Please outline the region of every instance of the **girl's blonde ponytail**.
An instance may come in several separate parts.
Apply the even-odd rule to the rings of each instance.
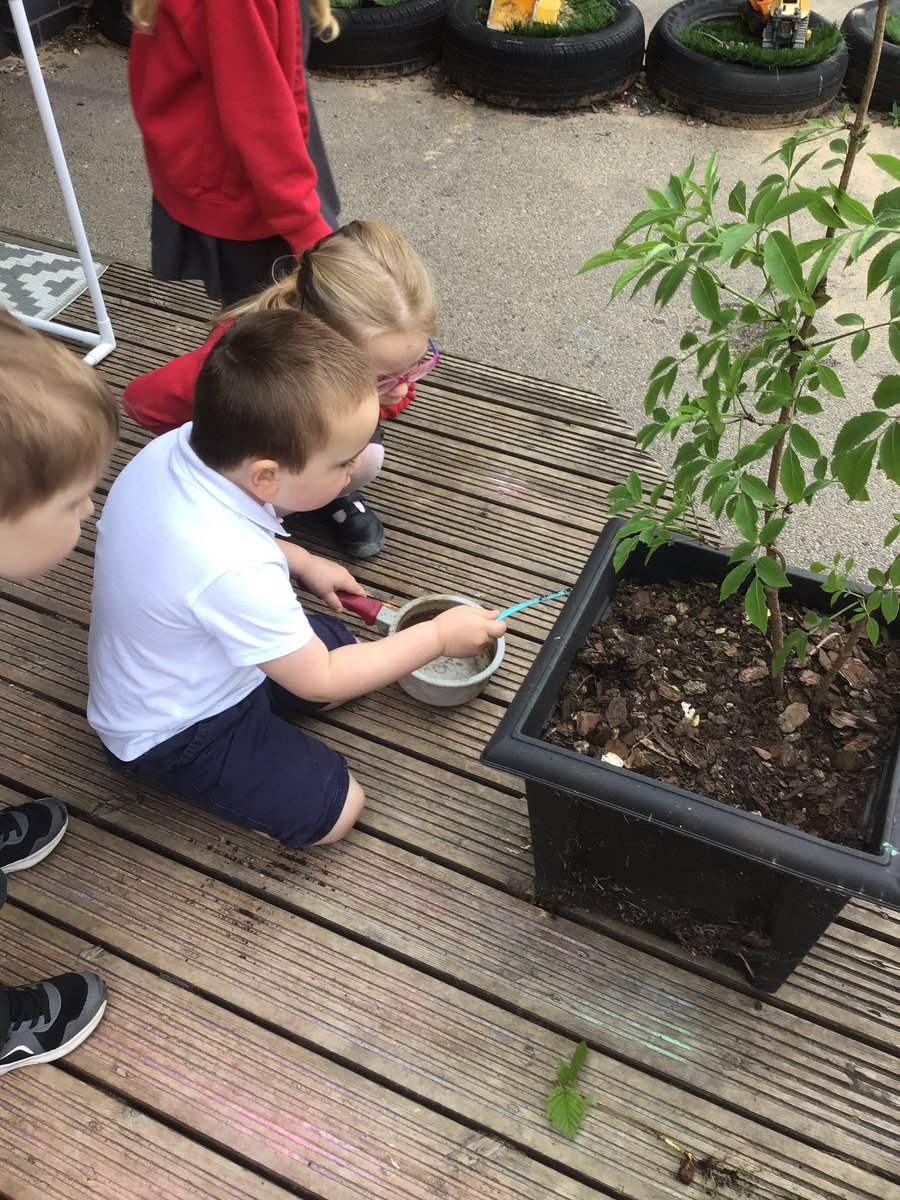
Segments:
[[[340,34],[340,27],[333,14],[329,0],[310,0],[310,11],[312,30],[321,41],[328,42],[333,41]]]
[[[151,34],[155,31],[159,0],[132,0],[128,11],[131,22],[138,31],[145,34]]]

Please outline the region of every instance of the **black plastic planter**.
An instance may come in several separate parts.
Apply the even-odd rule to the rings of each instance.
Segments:
[[[871,796],[861,848],[844,847],[719,802],[542,741],[564,679],[596,620],[608,609],[618,578],[613,568],[614,536],[622,521],[610,520],[540,653],[482,757],[486,763],[525,778],[535,863],[536,901],[547,907],[574,906],[639,920],[641,924],[747,970],[756,986],[769,993],[778,989],[852,895],[900,907],[900,737],[894,737],[887,765]],[[720,581],[727,571],[727,555],[684,538],[657,552],[647,565],[641,547],[632,555],[621,574],[644,581]],[[815,576],[789,571],[793,599],[808,607],[828,609]]]

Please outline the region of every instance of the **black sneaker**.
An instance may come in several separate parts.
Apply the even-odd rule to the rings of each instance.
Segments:
[[[79,1046],[96,1027],[103,1015],[107,1002],[106,988],[98,976],[92,973],[67,973],[36,984],[6,989],[10,1010],[10,1029],[5,1043],[0,1049],[0,1075],[19,1067],[53,1061]]]
[[[355,491],[337,498],[319,511],[327,518],[330,529],[339,549],[352,557],[369,558],[379,553],[384,546],[385,532],[381,521],[366,505],[360,492]]]
[[[65,806],[56,800],[45,798],[28,802],[0,811],[0,869],[5,873],[11,873],[31,867],[48,855],[60,841],[66,831],[68,816]]]

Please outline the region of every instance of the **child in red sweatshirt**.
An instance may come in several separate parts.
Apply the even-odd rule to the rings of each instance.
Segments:
[[[355,221],[331,234],[301,255],[295,271],[263,291],[228,309],[204,345],[131,382],[123,394],[123,408],[136,422],[160,435],[191,420],[195,380],[212,347],[235,318],[246,312],[292,308],[311,313],[352,342],[367,358],[377,374],[382,417],[393,418],[408,405],[414,394],[414,382],[436,366],[438,354],[433,338],[437,317],[433,288],[426,269],[405,238],[390,227],[374,221]],[[365,451],[354,474],[353,486],[323,510],[339,548],[353,557],[366,558],[378,553],[385,542],[382,522],[364,502],[360,490],[373,480],[383,465],[384,454],[380,431]]]
[[[337,226],[339,204],[303,72],[311,28],[326,41],[339,32],[327,0],[213,0],[134,0],[131,11],[135,27],[129,58],[129,84],[134,113],[141,131],[153,195],[151,243],[153,274],[160,279],[202,279],[210,298],[228,305],[271,283],[273,263],[286,255],[299,254]]]

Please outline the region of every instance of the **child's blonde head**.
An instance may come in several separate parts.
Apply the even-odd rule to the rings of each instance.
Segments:
[[[302,472],[310,457],[328,446],[334,418],[347,415],[375,396],[375,377],[370,365],[348,341],[308,314],[291,309],[249,313],[236,321],[215,344],[203,364],[195,388],[191,447],[206,465],[222,473],[237,467],[248,459],[272,459],[288,472]]]
[[[103,378],[61,345],[25,326],[0,308],[0,520],[13,519],[104,467],[119,430],[115,398]]]
[[[228,310],[228,317],[257,310],[294,308],[311,314],[361,348],[379,334],[404,333],[432,337],[436,329],[436,308],[434,291],[427,270],[406,239],[390,226],[374,221],[358,220],[340,228],[301,255],[295,271],[256,296],[251,297]]]
[[[334,40],[340,34],[340,28],[332,13],[329,0],[310,0],[311,25],[316,36],[326,42]],[[140,33],[151,34],[155,31],[160,0],[132,0],[128,10],[131,22]]]

